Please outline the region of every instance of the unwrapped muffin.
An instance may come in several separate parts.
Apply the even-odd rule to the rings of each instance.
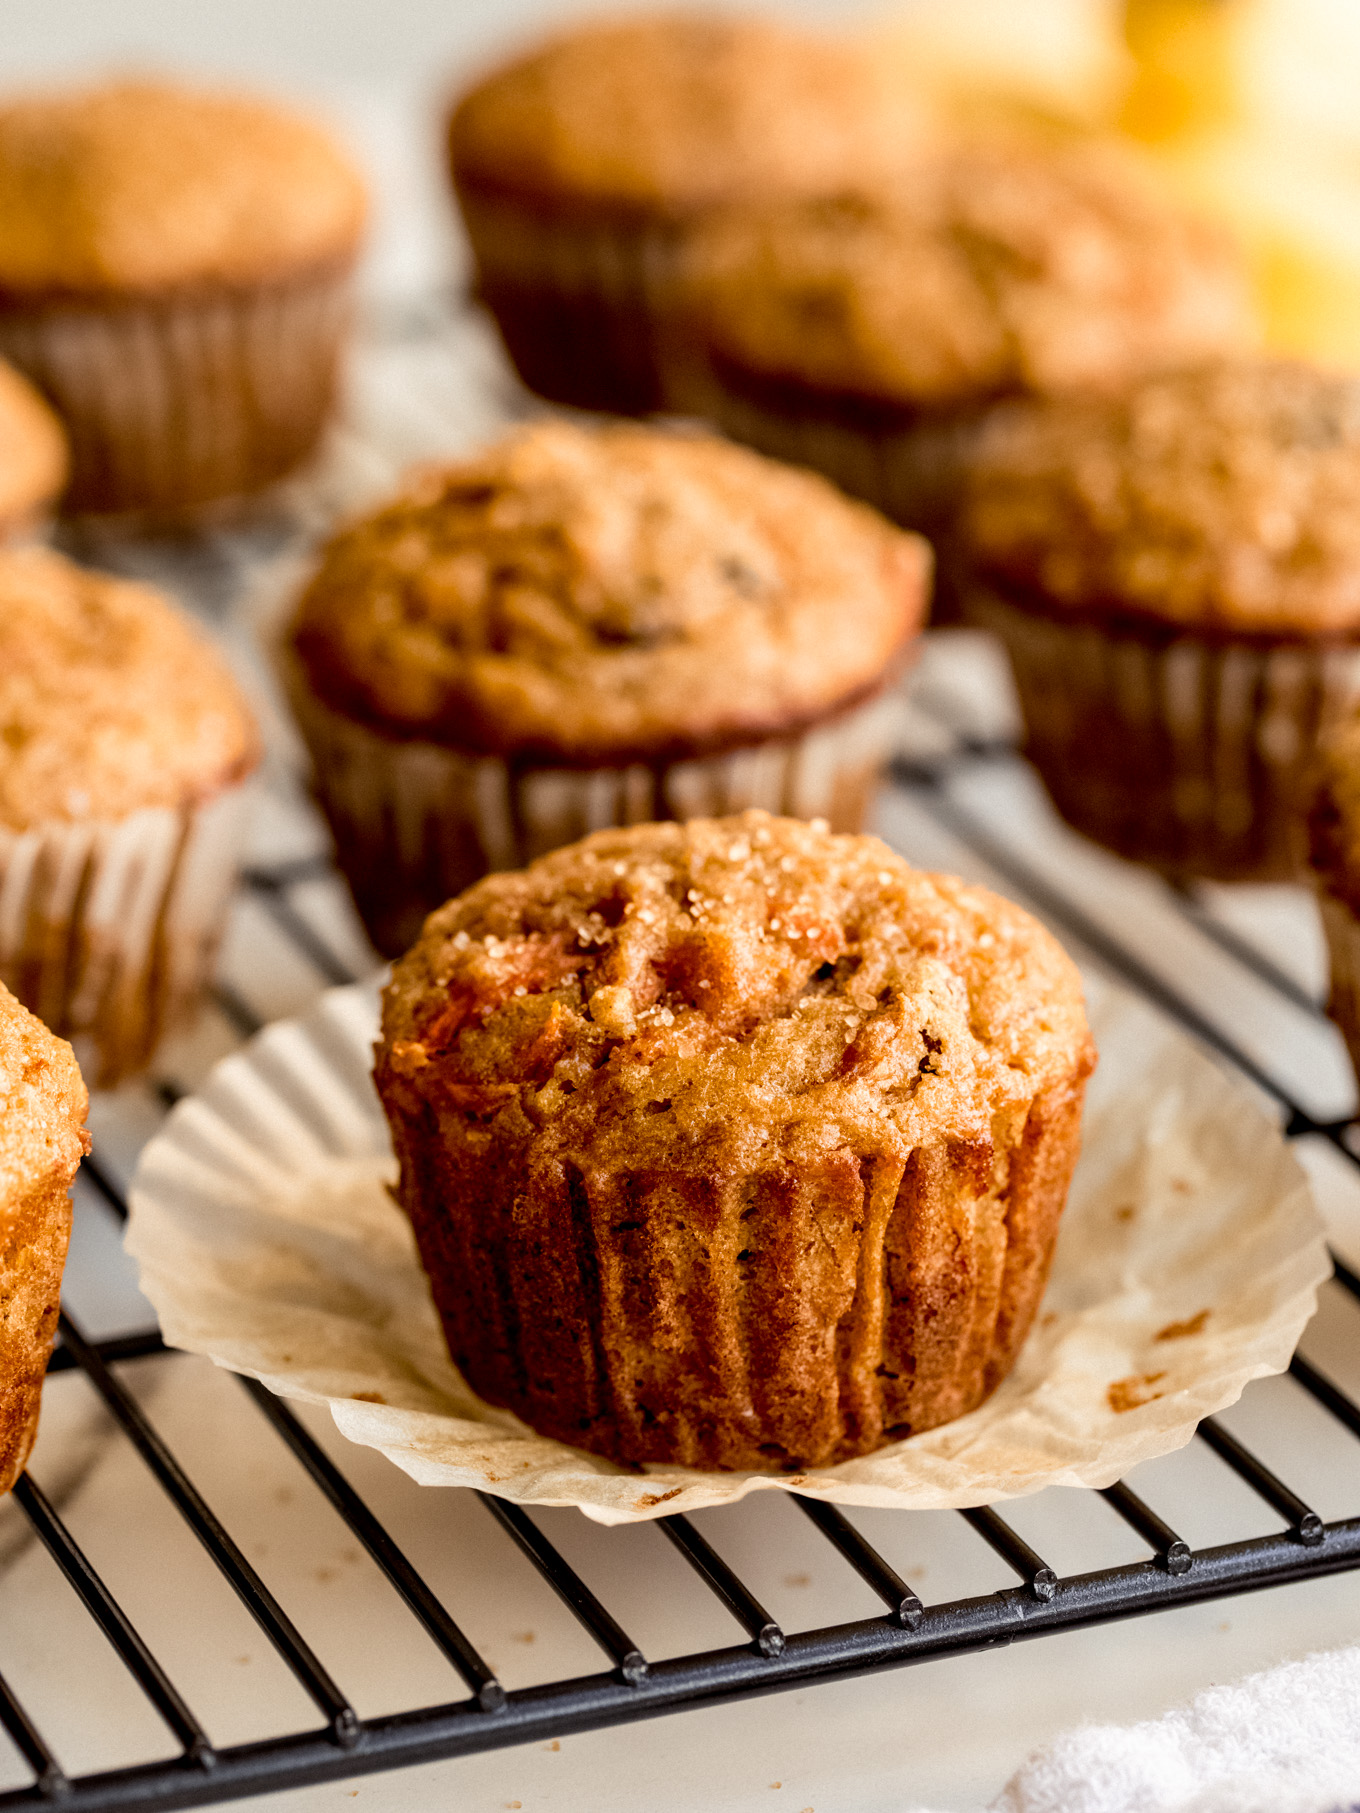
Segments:
[[[895,166],[923,134],[920,104],[873,42],[819,35],[786,22],[676,12],[658,17],[580,24],[487,77],[460,100],[448,126],[451,174],[474,253],[478,292],[492,311],[523,381],[545,396],[581,407],[640,414],[660,404],[652,302],[687,228],[706,208],[743,197],[817,193]]]
[[[1004,1379],[1033,1320],[1077,1153],[1083,1089],[1094,1059],[1075,966],[1035,920],[988,891],[914,870],[881,843],[754,812],[725,819],[601,832],[518,873],[490,877],[436,913],[386,989],[375,1076],[401,1165],[397,1196],[411,1218],[453,1359],[475,1390],[545,1434],[620,1460],[763,1471],[831,1464],[967,1413]]]
[[[0,543],[34,530],[53,508],[68,479],[69,458],[66,437],[59,421],[37,391],[10,366],[0,359]]]
[[[765,806],[858,830],[890,742],[894,704],[883,690],[903,661],[926,608],[929,550],[820,481],[714,439],[619,426],[595,431],[547,422],[515,434],[476,458],[418,475],[398,499],[333,539],[297,606],[281,657],[289,694],[313,759],[315,790],[334,830],[340,862],[375,945],[394,956],[412,940],[426,914],[489,869],[510,868],[599,827]]]
[[[364,188],[346,156],[316,127],[259,100],[143,82],[121,82],[87,89],[20,96],[0,104],[0,349],[44,391],[67,425],[74,454],[69,509],[173,516],[260,491],[311,454],[334,403],[338,363],[350,315],[349,284],[365,216]]]
[[[27,1012],[0,982],[0,1496],[9,1491],[22,1472],[36,1437],[43,1381],[57,1325],[61,1284],[71,1225],[69,1187],[90,1141],[83,1128],[89,1100],[71,1048]]]
[[[1250,341],[1252,326],[1247,280],[1232,245],[1169,207],[1136,166],[1101,146],[1004,139],[964,144],[914,160],[877,188],[861,177],[845,192],[799,200],[766,196],[713,213],[690,233],[666,300],[665,381],[670,406],[711,419],[731,435],[767,453],[812,466],[895,519],[939,539],[948,533],[961,479],[988,406],[1005,396],[1109,389],[1143,372],[1181,363]]]
[[[1060,812],[1079,831],[1171,875],[1253,880],[1300,878],[1304,870],[1303,822],[1311,764],[1319,742],[1360,704],[1360,382],[1297,364],[1251,359],[1142,381],[1114,400],[1031,403],[998,416],[974,466],[961,540],[975,579],[968,598],[971,617],[1000,634],[1011,656],[1025,718],[1027,748]]]
[[[0,551],[0,979],[56,1032],[73,1041],[92,1085],[107,1086],[146,1064],[159,1038],[194,1006],[211,962],[234,874],[246,800],[242,784],[259,759],[254,721],[226,665],[209,642],[168,600],[149,588],[85,570],[48,551]]]

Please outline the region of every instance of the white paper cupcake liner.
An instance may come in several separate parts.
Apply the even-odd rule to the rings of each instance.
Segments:
[[[1360,922],[1351,906],[1321,883],[1318,889],[1318,902],[1330,960],[1330,978],[1328,1013],[1342,1034],[1358,1079],[1360,1075]]]
[[[67,510],[171,516],[250,495],[292,470],[312,452],[332,410],[351,313],[350,272],[333,268],[298,280],[236,291],[225,289],[160,298],[58,303],[0,310],[0,352],[33,381],[61,414],[72,444],[72,477],[63,505]]]
[[[231,787],[192,809],[150,808],[113,822],[51,822],[20,832],[0,828],[0,979],[53,1030],[72,1042],[88,1083],[106,1088],[146,1065],[162,1035],[189,1014],[209,973],[234,879],[251,791],[248,784]]]
[[[581,212],[574,216],[531,207],[464,182],[458,185],[460,204],[477,266],[478,293],[495,318],[511,358],[527,386],[542,395],[574,406],[628,414],[648,413],[662,404],[657,336],[657,297],[674,264],[680,229],[662,222],[614,220]]]
[[[970,620],[999,634],[1010,655],[1026,725],[1026,749],[1062,816],[1078,830],[1131,859],[1147,862],[1172,875],[1196,875],[1227,880],[1301,879],[1306,872],[1303,814],[1313,755],[1320,741],[1360,705],[1360,645],[1209,640],[1186,633],[1167,640],[1041,615],[989,592],[974,592],[967,601]]]
[[[663,819],[720,816],[754,807],[805,818],[823,817],[837,830],[860,830],[883,764],[893,748],[902,704],[892,693],[794,736],[686,762],[585,770],[518,766],[498,757],[475,757],[422,741],[399,742],[378,735],[319,702],[286,654],[282,664],[294,712],[313,761],[313,789],[335,835],[338,857],[375,945],[387,955],[399,954],[414,939],[426,914],[488,871],[515,868],[595,830]]]
[[[732,1502],[754,1491],[789,1491],[848,1505],[918,1508],[978,1505],[1060,1484],[1106,1487],[1136,1463],[1185,1445],[1201,1419],[1234,1403],[1249,1380],[1285,1370],[1330,1266],[1308,1183],[1273,1117],[1176,1029],[1126,992],[1088,979],[1088,1008],[1101,1059],[1087,1092],[1083,1152],[1067,1203],[1044,1304],[1012,1373],[977,1411],[859,1459],[801,1473],[713,1473],[656,1464],[637,1473],[539,1435],[475,1397],[451,1365],[408,1223],[384,1187],[396,1177],[387,1128],[368,1074],[379,1009],[374,987],[334,990],[305,1018],[273,1026],[216,1069],[202,1094],[178,1105],[144,1153],[133,1187],[127,1243],[169,1343],[261,1380],[281,1395],[326,1404],[346,1437],[382,1452],[421,1484],[473,1486],[524,1503],[576,1506],[601,1523],[640,1521]]]

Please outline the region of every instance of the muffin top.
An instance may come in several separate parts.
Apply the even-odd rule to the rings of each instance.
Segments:
[[[396,501],[333,539],[297,608],[290,640],[314,691],[330,706],[398,737],[426,739],[474,752],[526,755],[579,764],[710,752],[800,727],[877,690],[922,618],[929,570],[928,548],[818,478],[714,439],[625,426],[593,429],[548,421],[515,434],[474,459],[419,474]]]
[[[25,523],[55,501],[67,482],[69,455],[64,428],[38,392],[7,363],[0,359],[0,531]]]
[[[704,346],[745,372],[909,410],[952,407],[1005,394],[1110,386],[1135,373],[1205,356],[1253,337],[1249,292],[1239,255],[1213,232],[1173,211],[1132,163],[1100,148],[981,142],[915,161],[888,185],[829,197],[761,201],[718,211],[689,237],[676,301]]]
[[[28,1195],[56,1174],[69,1172],[90,1148],[84,1125],[89,1098],[70,1044],[56,1037],[0,983],[0,1255],[5,1249],[6,1222]]]
[[[615,210],[677,215],[740,195],[817,192],[867,168],[886,171],[924,135],[921,104],[869,41],[822,36],[773,20],[677,14],[578,26],[488,77],[461,100],[450,122],[450,151],[455,177],[489,187]]]
[[[734,817],[599,832],[518,872],[491,875],[433,914],[386,989],[376,1077],[385,1100],[409,1091],[476,1138],[478,1126],[534,1137],[541,1150],[601,1167],[693,1164],[719,1176],[814,1161],[839,1148],[865,1155],[941,1139],[989,1140],[995,1119],[1093,1062],[1077,970],[1053,938],[1024,911],[984,889],[913,869],[878,840],[752,811]]]
[[[141,808],[187,805],[244,776],[259,758],[253,717],[225,663],[205,635],[155,590],[80,568],[53,552],[29,549],[0,551],[0,826],[21,830],[46,820],[115,820]]]
[[[1265,635],[1354,635],[1360,627],[1360,379],[1327,374],[1305,365],[1264,359],[1233,362],[1142,380],[1117,399],[1031,402],[998,412],[977,458],[963,517],[967,552],[980,575],[1036,595],[1050,608]]]
[[[19,300],[65,294],[145,293],[203,284],[245,285],[288,276],[352,256],[362,231],[366,203],[361,178],[330,136],[309,122],[244,95],[192,91],[147,81],[126,81],[87,89],[17,96],[0,106],[0,294]]]

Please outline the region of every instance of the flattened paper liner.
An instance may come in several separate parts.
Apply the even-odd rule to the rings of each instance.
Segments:
[[[731,1502],[756,1489],[800,1492],[843,1504],[914,1509],[971,1506],[1059,1485],[1106,1486],[1136,1463],[1185,1445],[1200,1419],[1234,1402],[1250,1379],[1284,1371],[1330,1267],[1307,1180],[1275,1123],[1250,1095],[1133,996],[1088,980],[1088,1004],[1101,1059],[1087,1096],[1084,1145],[1041,1314],[1012,1374],[986,1404],[958,1421],[837,1466],[789,1475],[708,1473],[658,1465],[636,1473],[540,1436],[476,1398],[451,1366],[406,1221],[383,1188],[396,1172],[368,1070],[378,1007],[373,984],[331,991],[307,1017],[273,1026],[216,1068],[203,1093],[178,1105],[145,1152],[133,1188],[127,1242],[169,1343],[261,1380],[279,1395],[326,1403],[347,1438],[381,1451],[421,1484],[475,1486],[520,1502],[575,1506],[600,1523],[635,1521]]]

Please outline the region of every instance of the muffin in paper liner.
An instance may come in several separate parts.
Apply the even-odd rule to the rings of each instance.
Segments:
[[[1342,1035],[1356,1073],[1360,1077],[1360,921],[1351,905],[1323,884],[1319,886],[1318,902],[1330,963],[1330,978],[1327,1011]]]
[[[477,290],[495,317],[511,357],[528,386],[560,403],[624,413],[648,413],[664,401],[656,334],[658,291],[672,273],[677,247],[695,222],[714,206],[744,196],[833,193],[875,171],[890,180],[938,129],[924,93],[872,39],[856,33],[810,30],[788,19],[666,11],[652,16],[581,21],[557,31],[477,81],[457,99],[447,122],[448,167],[475,257]]]
[[[332,991],[303,1019],[273,1026],[217,1068],[201,1094],[178,1105],[144,1153],[132,1190],[128,1245],[170,1343],[262,1380],[279,1394],[326,1406],[347,1438],[381,1451],[422,1485],[473,1486],[524,1503],[573,1505],[603,1524],[640,1521],[732,1502],[756,1490],[788,1491],[846,1505],[917,1508],[975,1505],[1060,1485],[1105,1487],[1136,1463],[1185,1445],[1200,1420],[1236,1401],[1247,1381],[1284,1370],[1330,1268],[1308,1184],[1271,1115],[1178,1031],[1123,989],[1086,977],[1087,1008],[1102,1058],[1087,1093],[1083,1143],[1041,1312],[1011,1375],[982,1406],[956,1421],[851,1461],[802,1473],[711,1473],[667,1465],[632,1471],[529,1431],[517,1418],[479,1401],[451,1365],[408,1223],[387,1192],[395,1172],[385,1123],[368,1076],[377,1023],[376,984]]]
[[[72,472],[64,507],[71,511],[173,520],[249,497],[284,477],[313,454],[334,407],[352,312],[350,261],[290,279],[247,288],[201,286],[163,295],[54,300],[0,305],[0,350],[50,399],[64,421],[71,442]]]
[[[595,829],[760,807],[858,830],[896,732],[894,682],[911,657],[930,583],[930,549],[811,473],[796,471],[707,434],[545,420],[512,433],[467,460],[415,470],[387,503],[334,535],[292,597],[261,621],[312,762],[314,791],[333,828],[340,864],[374,943],[387,956],[405,950],[427,913],[489,870],[516,866]]]
[[[657,339],[656,298],[672,270],[682,230],[676,223],[575,212],[523,201],[462,176],[458,181],[458,200],[477,266],[477,295],[493,315],[510,358],[524,383],[538,394],[570,406],[625,415],[648,414],[664,402]]]
[[[899,696],[890,692],[795,735],[692,760],[584,769],[537,766],[495,756],[474,756],[424,741],[394,741],[333,710],[316,697],[286,650],[279,657],[295,719],[311,756],[311,786],[334,835],[338,860],[375,949],[396,956],[411,944],[427,914],[490,870],[512,869],[594,830],[672,818],[719,816],[751,807],[807,818],[823,818],[837,831],[861,830],[885,763],[896,745],[902,708]]]
[[[47,822],[19,832],[0,826],[0,978],[56,1032],[70,1040],[93,1087],[110,1087],[147,1065],[160,1039],[190,1016],[210,972],[233,884],[252,790],[247,781],[194,806],[146,808],[117,821]]]
[[[1081,621],[1008,600],[995,586],[970,592],[966,607],[971,621],[998,634],[1009,653],[1026,724],[1025,749],[1061,815],[1077,830],[1132,860],[1150,864],[1171,877],[1199,876],[1226,881],[1300,880],[1306,873],[1304,818],[1317,744],[1360,705],[1360,646],[1339,641],[1229,638],[1153,625],[1117,627]]]

